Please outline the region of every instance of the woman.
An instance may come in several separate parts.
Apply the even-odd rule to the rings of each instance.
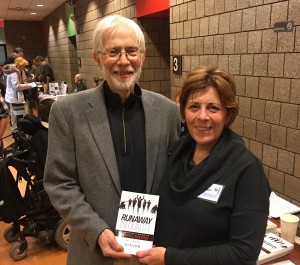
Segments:
[[[235,98],[236,92],[235,82],[229,74],[221,70],[214,68],[201,67],[192,71],[184,82],[180,98],[180,110],[182,118],[186,121],[189,134],[179,140],[170,156],[166,176],[162,181],[160,188],[160,200],[154,244],[158,247],[136,253],[140,262],[149,265],[182,265],[186,264],[193,265],[203,264],[208,265],[254,265],[259,255],[265,232],[268,215],[270,188],[261,163],[245,146],[242,138],[232,131],[229,127],[236,118],[238,111],[237,103]]]
[[[95,76],[93,79],[93,87],[97,87],[103,80],[103,78],[101,77]]]
[[[8,64],[3,67],[3,72],[7,75],[6,82],[6,88],[5,101],[10,103],[10,108],[14,115],[16,116],[17,120],[21,118],[25,113],[25,99],[23,91],[33,87],[29,84],[24,84],[21,77],[21,73],[29,63],[25,59],[21,57],[17,57],[14,62],[14,64]]]

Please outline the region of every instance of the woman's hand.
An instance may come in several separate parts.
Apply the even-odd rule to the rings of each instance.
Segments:
[[[151,265],[165,265],[164,258],[166,248],[160,247],[155,247],[153,248],[148,250],[142,251],[138,251],[135,255],[139,258],[139,262],[144,264]]]

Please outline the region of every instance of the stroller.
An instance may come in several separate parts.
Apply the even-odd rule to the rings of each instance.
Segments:
[[[10,257],[14,260],[22,260],[27,256],[28,250],[28,243],[25,237],[29,236],[37,238],[40,243],[50,243],[55,242],[62,248],[67,250],[70,230],[68,225],[54,208],[51,203],[43,187],[43,179],[44,167],[46,158],[48,131],[35,116],[27,114],[26,116],[18,121],[18,130],[12,134],[14,141],[12,144],[4,149],[4,155],[0,160],[0,221],[12,224],[5,229],[3,233],[4,239],[9,242],[15,242],[12,246],[9,253]],[[25,181],[25,191],[23,197],[18,186],[20,181]],[[13,167],[16,172],[15,178],[11,171]]]

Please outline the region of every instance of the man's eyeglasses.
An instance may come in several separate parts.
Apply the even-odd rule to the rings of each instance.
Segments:
[[[117,49],[112,49],[106,52],[98,51],[98,53],[100,53],[106,57],[104,58],[110,59],[108,60],[114,61],[119,60],[123,53],[127,58],[127,59],[132,61],[140,59],[140,55],[145,52],[137,49],[130,49],[126,51],[122,51]]]

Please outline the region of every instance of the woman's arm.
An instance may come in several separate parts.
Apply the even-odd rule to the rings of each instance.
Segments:
[[[261,164],[258,160],[247,155],[246,158],[252,160],[247,162],[248,166],[244,170],[236,182],[232,184],[232,190],[234,193],[232,210],[229,216],[229,224],[228,239],[225,243],[217,245],[217,244],[209,246],[209,241],[206,247],[188,248],[190,249],[167,248],[164,253],[159,247],[137,253],[140,261],[150,265],[185,265],[183,264],[196,265],[202,264],[211,265],[255,265],[262,245],[265,232],[269,208],[269,199],[270,189]],[[179,227],[178,230],[185,228]],[[241,163],[245,163],[244,159]]]
[[[24,90],[30,89],[32,88],[30,84],[22,84],[20,83],[20,79],[18,73],[17,74],[16,72],[12,74],[11,82],[13,86],[17,92]]]

